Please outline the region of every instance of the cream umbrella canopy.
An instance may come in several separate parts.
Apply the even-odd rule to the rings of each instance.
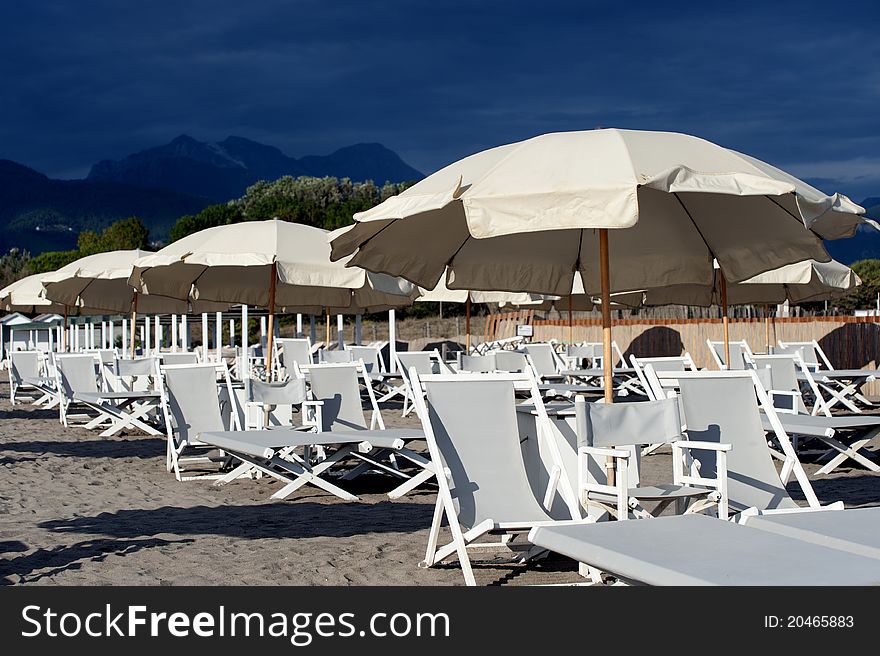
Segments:
[[[450,165],[372,209],[354,216],[356,224],[332,241],[334,259],[352,256],[349,264],[402,277],[432,289],[448,267],[447,285],[452,289],[497,290],[562,295],[570,293],[575,270],[582,275],[586,294],[601,294],[606,361],[611,361],[609,299],[612,292],[680,284],[712,285],[716,258],[727,281],[738,282],[777,267],[809,259],[830,260],[821,240],[853,236],[865,210],[840,194],[829,196],[768,164],[692,136],[673,133],[605,129],[579,132],[554,133],[480,152]],[[606,395],[613,388],[606,379]],[[610,253],[616,266],[609,269]]]
[[[191,303],[186,300],[157,295],[149,297],[139,294],[129,282],[135,261],[151,253],[138,249],[103,252],[83,257],[53,272],[43,274],[39,277],[44,297],[49,300],[77,310],[81,314],[131,314],[132,326],[137,321],[137,314],[185,314],[192,312],[222,311],[228,308],[229,304],[209,303]],[[131,352],[134,352],[135,331],[131,332]]]
[[[145,294],[144,298],[157,294],[183,299],[255,305],[269,310],[268,350],[271,358],[275,311],[313,313],[317,307],[340,313],[371,311],[410,305],[417,294],[416,286],[402,279],[346,266],[347,262],[331,262],[327,230],[275,219],[266,221],[237,223],[207,229],[187,236],[136,262],[129,282]]]

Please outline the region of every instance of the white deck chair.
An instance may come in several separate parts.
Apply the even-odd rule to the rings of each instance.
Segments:
[[[725,361],[725,345],[723,341],[714,341],[707,338],[707,346],[714,361],[719,370],[741,370],[746,368],[746,362],[753,354],[746,340],[734,341],[729,342],[729,349],[731,361],[729,365]]]
[[[323,364],[330,364],[349,363],[354,361],[352,352],[348,349],[332,350],[324,349],[319,352],[319,362]]]
[[[483,355],[472,355],[460,354],[459,371],[470,373],[491,373],[498,370],[496,363],[495,352],[490,352]]]
[[[455,372],[444,362],[437,349],[427,351],[409,351],[396,353],[398,369],[402,376],[404,388],[404,400],[402,414],[403,418],[415,408],[414,401],[414,393],[409,373],[413,369],[421,375],[447,373]]]
[[[281,382],[266,382],[250,378],[245,381],[245,396],[247,409],[245,413],[246,421],[245,430],[259,430],[280,427],[316,431],[321,424],[321,403],[308,400],[308,394],[305,378],[293,377]],[[294,408],[301,410],[301,426],[295,426],[292,421]],[[287,412],[275,414],[282,408],[286,408]],[[311,408],[311,412],[306,412],[306,408]]]
[[[880,578],[880,559],[855,553],[847,536],[845,545],[819,542],[815,537],[783,535],[757,526],[724,522],[701,515],[659,517],[652,521],[630,522],[601,522],[588,525],[539,527],[530,532],[529,539],[536,545],[572,558],[599,572],[611,574],[621,583],[686,586],[708,585],[733,586],[875,585]],[[851,511],[828,513],[809,513],[816,516],[841,518]]]
[[[585,364],[589,367],[601,369],[604,368],[603,362],[604,354],[604,344],[601,342],[583,342],[579,344],[573,344],[567,345],[566,350],[567,368],[574,369],[583,368]],[[614,360],[612,364],[613,369],[625,363],[625,358],[615,339],[611,343]]]
[[[813,372],[821,390],[829,397],[826,401],[829,408],[839,403],[852,412],[859,413],[863,411],[858,404],[869,407],[876,405],[860,393],[857,384],[844,380],[823,376],[823,370],[833,374],[838,372],[816,340],[804,342],[787,342],[779,339],[777,353],[788,353],[797,352],[808,368]],[[863,380],[874,380],[873,375],[867,376]],[[872,374],[875,372],[869,371],[865,374]]]
[[[553,382],[560,381],[565,378],[559,372],[565,369],[565,363],[562,359],[556,352],[552,343],[528,343],[521,348],[522,352],[528,355],[534,370],[536,377],[540,380],[546,382]]]
[[[199,362],[197,353],[192,351],[180,352],[164,352],[159,355],[162,364],[166,365],[189,364],[196,364]]]
[[[313,365],[307,368],[310,385],[310,395],[312,400],[321,404],[320,432],[385,431],[386,427],[373,390],[369,383],[364,365],[359,361],[352,363]],[[430,461],[408,447],[405,441],[392,448],[378,448],[368,453],[352,452],[351,456],[362,460],[360,464],[347,472],[342,478],[349,480],[372,470],[377,470],[403,480],[388,494],[390,498],[398,498],[433,477],[433,470]],[[398,461],[399,457],[416,466],[418,470],[413,476],[401,470]],[[361,393],[361,382],[366,392],[367,400],[371,413],[368,425],[364,411]],[[286,487],[276,493],[273,498],[283,498],[294,490]]]
[[[683,514],[711,510],[718,518],[727,519],[727,494],[726,455],[731,445],[715,442],[684,441],[678,403],[673,397],[654,401],[610,404],[585,402],[584,397],[577,397],[575,406],[578,441],[578,482],[579,498],[584,507],[595,505],[620,520],[627,520],[631,514],[638,518],[652,517],[659,514],[672,503],[676,503],[676,514]],[[672,484],[642,485],[639,479],[639,449],[647,444],[671,444],[673,455]],[[690,461],[689,452],[697,448],[715,451],[717,460],[714,476],[710,478],[689,470]],[[614,462],[615,485],[608,485],[604,468],[609,458]],[[650,512],[642,502],[657,504]]]
[[[468,553],[468,549],[515,547],[513,537],[541,525],[556,524],[548,512],[557,493],[565,500],[573,522],[593,521],[582,517],[555,441],[549,438],[549,421],[534,377],[528,372],[521,374],[483,374],[423,375],[414,369],[410,373],[415,392],[414,396],[434,466],[444,474],[437,476],[439,488],[425,559],[419,566],[429,567],[456,553],[467,585],[476,585]],[[546,443],[555,463],[544,499],[538,500],[532,490],[523,460],[517,424],[515,393],[517,389],[528,391],[537,411],[538,439]],[[440,530],[444,516],[448,521],[453,538],[451,543],[438,548]],[[501,541],[487,544],[479,541],[489,535],[501,535]]]
[[[783,483],[793,474],[810,508],[821,508],[820,503],[769,398],[755,372],[751,370],[735,371],[655,372],[662,383],[679,389],[688,440],[731,444],[732,448],[727,457],[729,510],[735,513],[754,507],[760,512],[779,509],[796,510],[801,507],[792,500]],[[785,457],[781,472],[776,471],[761,419],[762,411],[773,425],[773,433]],[[698,450],[693,451],[694,466],[702,477],[713,478],[717,469],[715,452]],[[843,508],[839,502],[831,507]]]
[[[278,346],[278,354],[280,365],[289,377],[294,375],[295,365],[300,367],[313,364],[314,360],[312,354],[312,346],[308,338],[278,338],[275,342]]]
[[[201,363],[194,365],[159,365],[157,374],[163,391],[161,401],[168,443],[166,465],[168,471],[174,471],[176,480],[214,479],[223,478],[222,473],[187,476],[183,474],[189,464],[213,462],[218,461],[205,451],[217,450],[214,446],[202,442],[199,437],[202,432],[214,431],[241,430],[236,399],[233,391],[226,363]],[[221,397],[219,385],[225,387],[225,394]],[[199,455],[187,456],[187,452],[203,452]],[[220,461],[228,460],[224,456]]]
[[[759,371],[764,369],[770,373],[771,380],[766,389],[787,431],[795,440],[794,445],[797,449],[799,437],[813,438],[826,446],[823,456],[831,459],[817,471],[815,475],[825,475],[849,459],[875,472],[880,471],[880,465],[868,459],[862,449],[880,434],[880,418],[874,415],[833,416],[819,391],[813,374],[800,359],[800,355],[796,353],[792,355],[753,356],[751,365]],[[797,376],[798,371],[805,378],[816,402],[811,413],[803,401]],[[818,416],[818,410],[822,410],[822,416]]]
[[[32,400],[33,405],[47,404],[47,408],[53,407],[58,401],[54,380],[45,375],[45,355],[40,351],[12,351],[9,355],[9,368],[10,400],[13,406],[17,401],[17,396],[22,394]]]

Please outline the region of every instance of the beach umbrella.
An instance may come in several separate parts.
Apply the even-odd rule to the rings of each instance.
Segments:
[[[774,268],[809,259],[830,260],[821,240],[853,236],[865,210],[840,194],[829,196],[786,173],[756,159],[686,134],[605,129],[549,134],[483,151],[447,166],[398,195],[355,217],[356,223],[332,241],[334,259],[349,257],[350,265],[402,277],[432,289],[446,271],[449,289],[502,290],[563,296],[571,292],[574,273],[580,272],[586,293],[600,296],[606,361],[611,362],[610,299],[612,292],[680,284],[711,285],[714,277],[713,260],[718,260],[724,281],[739,282]],[[610,367],[605,373],[606,401],[611,401]]]
[[[207,229],[187,236],[136,262],[130,281],[147,298],[154,294],[183,299],[253,305],[268,309],[267,361],[270,361],[273,345],[275,312],[320,313],[320,307],[330,314],[360,313],[410,305],[417,292],[416,286],[402,279],[346,266],[347,261],[331,262],[327,231],[309,226],[275,219],[266,221],[237,223]]]
[[[40,275],[39,279],[43,289],[43,296],[50,301],[75,309],[80,314],[131,314],[131,326],[136,326],[137,314],[153,315],[158,314],[186,314],[190,312],[207,312],[227,309],[229,304],[205,303],[190,303],[186,300],[158,295],[147,297],[140,294],[129,282],[135,261],[151,253],[138,249],[103,252],[83,257],[55,271]],[[132,328],[131,335],[131,353],[134,353],[135,332]]]

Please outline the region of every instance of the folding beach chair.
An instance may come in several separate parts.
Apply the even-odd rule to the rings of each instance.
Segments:
[[[566,368],[570,369],[587,368],[595,368],[600,369],[604,368],[603,360],[604,358],[604,344],[601,342],[584,342],[579,344],[573,344],[567,345],[565,357],[567,361]],[[614,360],[612,364],[612,368],[616,367],[625,362],[623,354],[616,341],[613,340],[611,344]]]
[[[638,379],[642,387],[651,400],[656,400],[656,395],[651,394],[651,386],[644,373],[646,365],[651,365],[656,372],[667,371],[694,371],[698,370],[692,358],[689,353],[685,352],[682,356],[660,357],[638,357],[632,354],[630,356],[630,361],[636,373]]]
[[[526,355],[517,351],[499,350],[490,352],[495,361],[496,370],[499,372],[512,373],[522,373],[531,370],[531,366]]]
[[[369,431],[381,434],[386,428],[373,390],[369,383],[363,362],[314,365],[307,368],[311,400],[320,404],[320,433],[363,431]],[[411,449],[403,441],[395,444],[394,448],[382,447],[370,452],[352,452],[350,456],[361,460],[360,464],[348,471],[342,478],[349,480],[373,470],[381,471],[399,479],[403,482],[388,493],[390,498],[399,498],[433,476],[433,468],[430,461]],[[417,472],[412,475],[399,469],[399,458],[417,466]],[[371,412],[369,425],[365,417],[361,393],[361,382],[366,392],[366,401]],[[299,487],[285,486],[272,497],[283,498]]]
[[[403,418],[415,408],[414,401],[414,394],[409,372],[413,369],[421,375],[445,373],[455,373],[444,361],[438,351],[434,349],[429,351],[409,351],[396,353],[398,369],[401,374],[404,388],[404,400],[402,414]]]
[[[784,483],[793,474],[809,506],[816,509],[821,506],[778,416],[755,371],[655,372],[664,385],[678,386],[688,440],[731,444],[732,448],[726,458],[729,511],[736,513],[753,507],[760,511],[780,509],[796,510],[800,507],[788,494]],[[714,451],[696,449],[692,451],[693,466],[702,478],[716,478],[718,462]],[[780,473],[775,467],[762,420],[762,411],[772,427],[772,433],[784,457]],[[831,507],[843,508],[839,502]]]
[[[528,343],[522,347],[521,351],[527,355],[534,370],[535,375],[539,381],[550,383],[563,381],[566,377],[559,372],[565,369],[565,363],[562,359],[556,352],[552,343]]]
[[[169,472],[173,470],[177,481],[221,478],[224,474],[216,473],[188,476],[182,475],[188,465],[212,462],[228,462],[228,457],[214,458],[209,452],[217,448],[199,440],[201,434],[211,431],[241,430],[238,411],[227,366],[222,362],[178,365],[158,365],[158,375],[162,392],[161,401],[168,443],[166,465]],[[221,397],[220,390],[221,384],[227,393]],[[195,452],[199,455],[188,456],[187,452]]]
[[[490,373],[498,370],[496,363],[495,352],[490,352],[483,355],[472,355],[460,354],[459,371],[470,373]]]
[[[10,351],[9,356],[9,368],[10,401],[14,406],[18,395],[23,395],[32,400],[32,405],[41,405],[45,403],[47,408],[53,407],[58,401],[55,381],[44,374],[45,356],[42,351]]]
[[[536,526],[556,523],[548,513],[556,494],[562,497],[573,521],[593,521],[588,518],[582,519],[574,493],[555,441],[549,436],[550,424],[535,380],[530,372],[519,374],[420,374],[414,370],[410,373],[415,392],[414,396],[432,460],[438,472],[438,494],[423,567],[429,567],[456,553],[467,585],[475,585],[468,549],[505,547],[521,551],[514,538]],[[536,499],[524,464],[517,423],[515,393],[517,389],[528,392],[537,412],[537,438],[546,444],[554,463],[543,500]],[[439,534],[444,517],[448,520],[453,542],[438,548]],[[480,542],[487,535],[502,536],[499,542]]]
[[[280,364],[287,376],[295,376],[296,367],[301,367],[305,365],[310,365],[314,363],[312,355],[311,344],[309,338],[279,338],[274,341],[278,347],[278,356]]]
[[[654,517],[674,502],[677,514],[711,511],[721,519],[727,519],[727,493],[726,457],[731,445],[717,442],[699,442],[684,440],[678,402],[674,397],[653,401],[612,404],[586,403],[583,397],[577,397],[575,406],[578,441],[578,484],[579,498],[584,507],[597,506],[619,520],[627,520],[631,514],[638,518]],[[639,459],[640,448],[652,444],[670,444],[673,452],[673,482],[647,486],[640,484]],[[716,466],[712,476],[703,476],[690,468],[689,452],[697,448],[716,452]],[[605,470],[607,458],[614,462],[615,485],[607,484]],[[650,512],[644,505],[644,501],[656,505]]]
[[[714,341],[707,338],[707,345],[714,361],[719,370],[741,370],[746,368],[746,360],[753,355],[753,354],[746,340],[735,341],[729,342],[730,364],[725,362],[725,343],[722,341]]]
[[[603,572],[612,575],[621,583],[686,586],[720,585],[729,586],[876,585],[880,582],[880,559],[855,553],[850,548],[838,548],[840,544],[822,544],[815,540],[779,534],[750,525],[719,521],[703,515],[659,517],[652,521],[626,522],[604,522],[582,525],[536,527],[529,534],[530,541],[535,545],[572,558],[590,567],[593,582],[599,583]],[[853,511],[809,514],[841,516]]]
[[[323,364],[336,364],[353,362],[353,356],[351,351],[347,349],[333,350],[324,349],[319,352],[319,362]]]
[[[317,431],[321,425],[321,403],[309,401],[305,379],[301,377],[292,377],[282,382],[266,382],[251,378],[245,381],[246,417],[245,430],[259,430],[280,427]],[[302,426],[294,426],[292,422],[293,413],[297,408],[301,413]],[[312,411],[307,413],[304,409],[310,407]],[[278,412],[283,408],[285,412]]]
[[[839,404],[854,413],[862,412],[861,406],[872,408],[875,404],[859,392],[862,385],[876,379],[876,371],[867,369],[841,370],[835,368],[816,340],[805,342],[787,342],[780,340],[776,353],[798,353],[813,375],[829,409]]]
[[[777,411],[790,414],[817,414],[821,412],[826,416],[831,416],[830,410],[827,406],[810,371],[806,366],[798,353],[791,354],[749,355],[747,363],[749,367],[757,370],[766,369],[770,375],[770,387],[766,388]],[[809,391],[814,401],[812,410],[808,410],[804,398],[804,391]]]

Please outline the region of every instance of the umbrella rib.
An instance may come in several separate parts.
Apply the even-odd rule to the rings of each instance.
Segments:
[[[677,192],[673,192],[672,194],[676,199],[692,223],[694,227],[709,251],[713,259],[718,259],[712,248],[706,239],[698,225]],[[720,261],[719,266],[720,268]]]
[[[777,201],[772,196],[765,194],[764,197],[769,200],[797,222],[798,224],[803,226],[809,231],[816,236],[816,238],[824,241],[822,237],[817,233],[813,230],[805,225],[803,220],[795,215],[789,210]]]

